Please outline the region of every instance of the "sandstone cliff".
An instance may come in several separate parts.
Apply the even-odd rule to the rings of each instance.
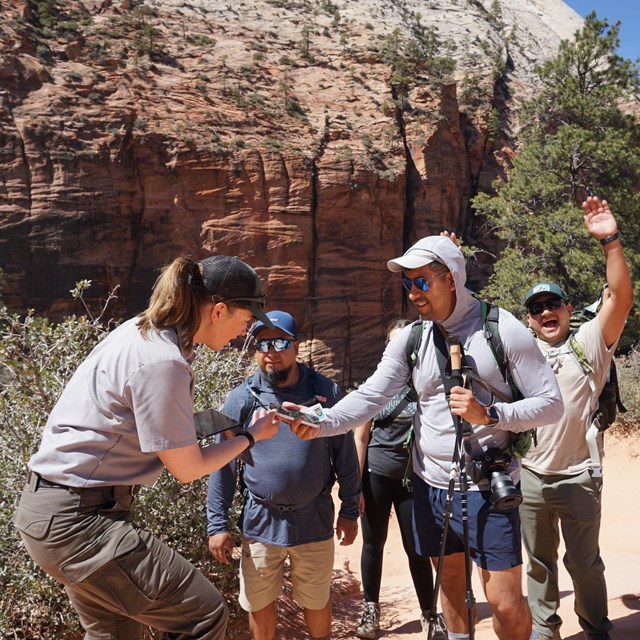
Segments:
[[[5,302],[17,312],[32,307],[55,318],[75,308],[68,292],[82,277],[95,282],[86,298],[97,301],[119,283],[119,313],[129,315],[143,308],[158,266],[184,251],[200,258],[212,252],[238,255],[256,267],[267,284],[270,308],[286,308],[298,318],[305,340],[304,358],[345,385],[365,378],[379,359],[386,323],[411,311],[386,263],[419,237],[448,228],[489,249],[494,246],[469,213],[469,198],[489,188],[517,139],[517,107],[533,88],[533,65],[554,54],[561,38],[570,38],[583,21],[560,0],[249,0],[229,3],[222,0],[0,1],[0,268],[6,272]]]

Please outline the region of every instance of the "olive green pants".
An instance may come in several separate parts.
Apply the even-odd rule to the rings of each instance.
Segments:
[[[85,640],[135,640],[140,638],[144,624],[168,633],[166,637],[176,640],[223,640],[229,613],[220,593],[193,565],[155,537],[133,524],[130,508],[133,497],[126,487],[107,487],[78,490],[41,486],[35,474],[31,474],[14,519],[28,553],[43,570],[63,584],[86,632]]]
[[[587,471],[575,476],[542,475],[523,468],[521,475],[523,502],[520,507],[522,537],[529,560],[527,570],[527,595],[532,614],[534,629],[553,638],[563,622],[557,612],[560,602],[558,579],[558,558],[559,536],[561,530],[566,549],[563,562],[573,582],[575,602],[574,606],[579,622],[587,637],[607,638],[612,625],[608,617],[607,591],[604,573],[604,564],[600,555],[599,536],[601,513],[600,490]]]

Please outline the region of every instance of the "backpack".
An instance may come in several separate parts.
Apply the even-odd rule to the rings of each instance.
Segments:
[[[376,418],[372,422],[371,429],[384,428],[389,426],[394,423],[403,410],[411,403],[417,401],[417,395],[415,390],[409,379],[405,388],[406,391],[394,406],[393,401],[389,402]],[[412,456],[412,451],[414,439],[414,431],[413,424],[410,425],[403,443],[403,448],[407,450],[408,456],[407,464],[402,479],[402,484],[408,491],[412,490],[411,480],[413,471]]]
[[[612,358],[608,375],[604,386],[598,398],[598,405],[592,415],[591,424],[595,424],[598,431],[602,432],[609,428],[615,420],[618,411],[624,414],[627,410],[621,399],[615,360]],[[582,346],[578,341],[575,336],[580,326],[586,322],[596,318],[602,304],[608,295],[608,285],[605,284],[598,300],[590,305],[573,314],[570,321],[570,334],[568,342],[570,350],[584,373],[588,376],[593,374],[593,368],[587,359]]]
[[[480,300],[483,333],[504,380],[511,390],[514,401],[524,398],[522,394],[515,383],[509,369],[506,353],[499,333],[499,307]],[[510,442],[508,454],[518,457],[523,457],[535,440],[535,430],[531,429],[523,432],[510,432]],[[424,326],[422,320],[418,320],[412,326],[406,349],[407,360],[410,370],[410,377],[417,361],[419,348],[421,343]],[[444,367],[441,366],[441,371],[444,380]]]

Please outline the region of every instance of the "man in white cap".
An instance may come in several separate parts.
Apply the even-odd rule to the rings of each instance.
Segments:
[[[402,282],[423,321],[423,333],[414,367],[408,366],[407,346],[412,326],[407,327],[387,345],[376,372],[361,386],[326,412],[327,419],[318,430],[294,421],[290,428],[302,439],[341,433],[357,427],[376,415],[403,386],[410,375],[419,398],[415,420],[415,443],[413,456],[414,530],[419,554],[431,557],[437,565],[444,524],[443,516],[456,440],[457,417],[469,424],[473,435],[465,438],[466,459],[481,459],[490,449],[499,456],[510,450],[511,432],[522,432],[560,418],[564,407],[555,377],[526,328],[508,312],[499,309],[499,329],[508,367],[523,399],[514,400],[513,392],[501,374],[484,333],[481,303],[465,288],[466,274],[464,257],[450,237],[434,236],[421,239],[402,256],[387,263],[391,272],[402,272]],[[522,556],[518,508],[502,512],[490,501],[489,481],[486,477],[468,487],[468,546],[471,559],[478,567],[483,588],[492,611],[495,634],[502,640],[530,640],[531,614],[521,588]],[[458,481],[453,494],[453,511],[449,524],[442,570],[441,597],[450,639],[459,640],[469,637],[468,610],[466,601],[465,538],[461,514],[461,493]],[[476,379],[473,390],[454,385],[447,400],[436,342],[457,341],[464,351],[466,364]],[[517,488],[521,464],[517,457],[504,455],[506,471]]]

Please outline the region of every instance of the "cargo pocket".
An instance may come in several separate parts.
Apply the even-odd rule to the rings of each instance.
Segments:
[[[129,525],[122,523],[122,525],[110,530],[97,540],[84,547],[78,552],[60,564],[60,570],[70,584],[75,584],[86,579],[109,562],[131,551],[139,544],[140,540],[137,532]]]
[[[13,522],[16,528],[22,533],[35,540],[43,540],[49,532],[54,516],[40,513],[33,512],[20,507],[14,516]]]

